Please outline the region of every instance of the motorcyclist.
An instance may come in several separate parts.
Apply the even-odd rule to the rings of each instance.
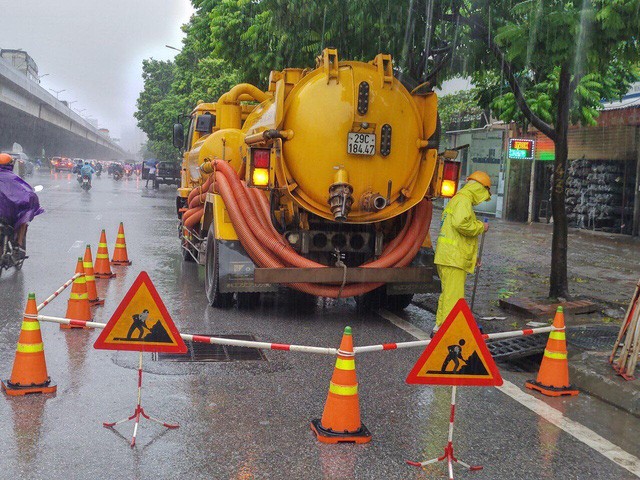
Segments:
[[[96,162],[95,170],[97,175],[101,174],[103,167],[101,163],[100,162]]]
[[[114,163],[113,165],[112,163],[112,171],[114,176],[117,177],[122,177],[124,173],[124,170],[122,164],[118,163]]]
[[[25,253],[26,237],[28,223],[36,216],[44,212],[40,206],[38,197],[31,186],[20,178],[19,176],[13,173],[14,159],[9,155],[4,153],[0,155],[0,220],[14,228],[17,243],[23,257]]]
[[[82,166],[80,170],[80,174],[81,178],[88,178],[89,180],[89,185],[91,185],[92,177],[92,176],[95,172],[95,171],[89,162],[85,162],[83,166]]]

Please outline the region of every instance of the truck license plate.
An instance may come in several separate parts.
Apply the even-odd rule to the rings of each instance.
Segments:
[[[349,154],[364,155],[372,156],[375,154],[376,136],[375,134],[367,133],[362,133],[348,132],[348,139],[347,150]]]

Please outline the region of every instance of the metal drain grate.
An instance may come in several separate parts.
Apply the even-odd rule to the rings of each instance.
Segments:
[[[613,347],[619,331],[620,326],[598,325],[586,325],[588,326],[570,327],[567,328],[567,343],[571,346],[587,350],[599,350],[603,349],[607,350]]]
[[[185,362],[223,362],[246,361],[267,361],[261,350],[252,348],[211,344],[196,342],[185,342],[187,347],[187,354],[154,353],[152,359],[156,361]],[[253,335],[212,335],[206,334],[206,336],[211,336],[231,339],[257,341]]]
[[[548,338],[546,335],[534,335],[530,336],[518,337],[509,339],[488,341],[487,346],[490,352],[496,361],[504,361],[511,360],[528,356],[538,354],[543,352]]]

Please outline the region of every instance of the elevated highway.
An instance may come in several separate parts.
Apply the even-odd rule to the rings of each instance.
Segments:
[[[0,59],[0,149],[10,149],[14,142],[21,144],[25,152],[32,157],[41,156],[44,151],[47,157],[62,155],[70,157],[109,159],[121,159],[127,156],[126,152],[116,143],[99,132],[96,128],[38,84]]]

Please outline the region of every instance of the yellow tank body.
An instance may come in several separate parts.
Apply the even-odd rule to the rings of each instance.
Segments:
[[[434,93],[416,98],[392,75],[390,56],[380,55],[370,63],[350,61],[336,63],[331,50],[325,52],[319,67],[307,72],[297,70],[272,73],[270,86],[275,95],[253,111],[245,123],[244,130],[250,135],[269,129],[287,132],[290,137],[282,142],[282,152],[275,167],[278,185],[286,188],[288,193],[301,208],[328,220],[336,220],[330,202],[330,189],[335,184],[350,184],[352,205],[344,221],[348,223],[370,223],[392,218],[415,206],[425,195],[436,169],[437,151],[424,148],[437,126],[437,101]],[[369,151],[357,153],[349,138],[369,140]],[[386,151],[381,147],[385,134],[390,141]],[[366,82],[366,96],[362,91]]]

